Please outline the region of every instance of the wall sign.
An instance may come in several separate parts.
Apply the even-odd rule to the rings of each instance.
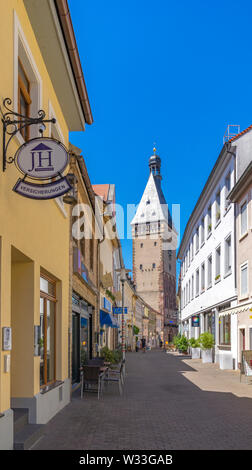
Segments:
[[[69,156],[67,150],[62,143],[50,138],[44,137],[36,138],[24,143],[17,151],[14,158],[15,163],[20,172],[24,175],[24,179],[19,179],[12,190],[23,196],[34,199],[51,199],[61,196],[67,192],[72,188],[66,177],[62,177],[62,173],[66,168],[69,162]],[[31,183],[27,178],[40,181],[40,183]],[[43,183],[44,180],[50,180],[46,183]]]
[[[197,316],[192,316],[191,322],[191,326],[194,327],[199,327],[200,325],[200,318],[197,314]]]
[[[2,350],[5,351],[10,351],[12,348],[12,331],[11,327],[3,327],[2,330]]]

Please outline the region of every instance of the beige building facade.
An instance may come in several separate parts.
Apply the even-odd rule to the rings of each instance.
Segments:
[[[250,163],[233,188],[229,196],[230,200],[236,205],[236,255],[237,291],[238,295],[237,306],[225,315],[225,321],[229,323],[231,314],[237,314],[238,322],[238,363],[241,363],[241,354],[242,350],[252,350],[252,163]]]

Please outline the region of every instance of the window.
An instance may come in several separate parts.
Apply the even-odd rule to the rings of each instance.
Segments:
[[[218,223],[221,217],[220,200],[220,190],[219,190],[216,195],[216,224]]]
[[[208,213],[208,229],[207,231],[209,235],[212,231],[212,212],[211,203],[208,208],[207,215]]]
[[[172,252],[173,251],[169,250],[168,251],[169,260],[173,259],[172,258]]]
[[[154,262],[152,265],[153,270],[156,266],[156,264]]]
[[[40,279],[40,328],[41,332],[40,339],[40,385],[42,388],[55,381],[55,342],[56,320],[55,310],[56,304],[56,295],[55,282],[46,278],[42,277]]]
[[[141,243],[140,245],[141,249],[143,247],[143,243]]]
[[[201,220],[201,245],[203,245],[205,241],[205,223],[204,216]]]
[[[247,262],[243,264],[240,269],[240,296],[243,298],[248,296],[248,264]]]
[[[138,232],[138,224],[135,224],[135,236],[137,236]]]
[[[242,236],[247,232],[248,228],[248,222],[247,217],[248,219],[247,205],[247,201],[246,201],[241,205],[240,210],[240,235]]]
[[[196,239],[196,253],[199,249],[199,228],[196,229],[196,235],[195,233]]]
[[[225,274],[229,274],[227,273],[231,272],[231,235],[229,235],[227,239],[226,237],[225,244]]]
[[[157,246],[157,242],[154,242],[154,246]],[[142,243],[142,245],[143,245],[143,244]]]
[[[197,269],[196,274],[196,296],[200,295],[199,294],[199,269]]]
[[[143,269],[143,265],[141,263],[140,265],[140,270],[142,270]]]
[[[219,246],[216,250],[216,262],[215,277],[215,281],[218,281],[220,279],[221,275],[221,246]]]
[[[191,297],[193,301],[194,298],[194,275],[192,275],[191,290]]]
[[[30,83],[20,59],[18,61],[18,113],[28,118],[30,115],[30,107],[31,103],[30,90]],[[29,126],[28,126],[24,128],[20,127],[20,132],[25,141],[29,140]]]
[[[205,264],[204,262],[201,266],[201,291],[203,292],[205,289]]]
[[[94,264],[94,239],[92,235],[91,234],[90,243],[90,268],[93,272]]]
[[[208,279],[208,287],[211,287],[212,285],[212,255],[210,255],[208,259],[208,275],[207,273]]]
[[[225,179],[225,209],[227,210],[230,205],[230,200],[227,199],[227,197],[231,189],[231,175],[229,171]]]
[[[231,316],[230,314],[226,314],[228,315],[220,316],[219,325],[219,344],[222,345],[231,345]]]

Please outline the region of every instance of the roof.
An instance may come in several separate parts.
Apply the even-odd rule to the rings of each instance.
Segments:
[[[94,191],[96,195],[100,196],[104,201],[108,201],[108,197],[109,193],[110,184],[95,184],[97,185],[92,185]]]
[[[245,134],[251,130],[252,130],[252,125],[250,125],[250,126],[235,136],[230,139],[229,142],[231,142],[235,140]]]
[[[225,153],[226,152],[233,153],[229,150],[232,146],[228,144],[230,143],[225,143],[222,148],[217,160],[204,186],[197,201],[191,214],[186,225],[180,245],[178,251],[177,255],[177,259],[182,259],[183,251],[186,247],[187,246],[184,246],[186,240],[187,234],[189,230],[194,217],[201,202],[203,197],[207,191],[216,172],[224,157]]]
[[[146,222],[150,222],[165,221],[169,220],[169,225],[171,225],[171,217],[168,208],[161,186],[161,178],[154,176],[151,171],[149,178],[143,194],[135,215],[131,222],[131,225],[140,224],[146,224]]]

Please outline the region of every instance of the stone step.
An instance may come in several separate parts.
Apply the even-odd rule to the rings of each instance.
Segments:
[[[14,449],[17,450],[28,450],[40,439],[43,434],[43,431],[44,425],[32,424],[27,424],[22,427],[20,431],[14,434]]]

